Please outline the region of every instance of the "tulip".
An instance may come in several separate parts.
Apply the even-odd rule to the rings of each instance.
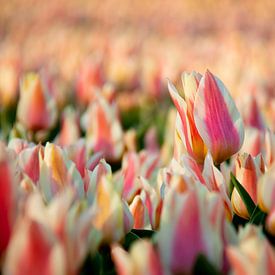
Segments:
[[[98,99],[91,104],[82,119],[83,125],[86,130],[86,136],[88,148],[96,152],[102,152],[106,160],[116,161],[120,159],[122,155],[124,147],[123,140],[123,134],[122,127],[118,118],[116,106],[110,104],[102,97],[98,97]]]
[[[25,75],[21,82],[20,89],[20,98],[18,103],[17,116],[18,121],[25,126],[27,130],[34,131],[43,130],[47,130],[53,127],[56,121],[57,116],[57,112],[55,103],[53,99],[49,96],[38,74],[30,73]]]
[[[28,274],[32,275],[37,274],[45,275],[66,274],[66,270],[64,250],[52,232],[48,228],[37,222],[26,218],[21,220],[17,223],[15,232],[14,232],[7,252],[7,256],[4,267],[4,274],[12,274],[19,275]]]
[[[257,183],[259,178],[264,171],[264,165],[262,157],[255,158],[251,157],[252,156],[248,154],[244,154],[237,157],[236,162],[236,177],[237,179],[245,189],[248,193],[256,205],[257,203]],[[249,214],[245,205],[237,190],[234,187],[231,197],[231,201],[234,212],[241,217],[247,219],[249,218]]]
[[[243,101],[242,116],[244,120],[244,124],[247,126],[249,126],[257,129],[261,131],[264,131],[266,127],[264,120],[256,100],[255,96],[251,95],[253,96],[247,96]]]
[[[77,113],[71,108],[67,107],[64,111],[63,113],[61,126],[60,133],[57,139],[57,143],[61,145],[62,146],[70,145],[76,142],[80,137],[80,130],[79,119]]]
[[[155,171],[159,164],[159,158],[157,154],[150,154],[146,151],[141,151],[139,154],[132,152],[124,155],[122,162],[122,171],[121,171],[123,178],[123,195],[122,193],[123,198],[129,202],[133,199],[133,197],[138,191],[141,187],[137,179],[140,175],[147,179],[150,179]]]
[[[15,187],[14,184],[15,174],[13,171],[12,167],[9,162],[8,157],[2,144],[0,144],[0,176],[1,174],[0,181],[0,226],[1,230],[0,241],[0,257],[2,256],[6,249],[10,239],[13,227],[15,215],[16,205]]]
[[[135,242],[131,248],[129,254],[122,248],[118,245],[112,245],[111,253],[118,275],[136,274],[139,275],[159,275],[163,274],[163,273],[158,253],[153,246],[152,243],[147,240],[142,240]]]
[[[204,254],[212,264],[221,270],[223,265],[223,246],[222,229],[224,222],[224,210],[222,201],[217,195],[208,193],[204,186],[198,185],[195,189],[187,191],[180,195],[172,189],[165,196],[161,219],[160,230],[157,237],[163,264],[167,270],[174,274],[190,273],[199,254]]]
[[[86,170],[86,176],[84,180],[86,180],[86,184],[85,189],[88,200],[88,203],[91,204],[94,200],[97,188],[101,180],[101,177],[105,176],[110,177],[112,177],[112,172],[111,167],[104,159],[100,159],[102,160],[99,160],[96,166],[93,170],[94,171]]]
[[[161,213],[163,205],[163,199],[160,194],[158,189],[157,186],[152,186],[145,178],[141,177],[140,179],[142,186],[142,190],[140,194],[140,196],[144,202],[144,204],[148,212],[149,218],[150,223],[153,230],[155,230],[159,228],[160,220]]]
[[[78,201],[74,201],[74,191],[70,188],[66,188],[63,192],[55,196],[55,197],[51,202],[46,205],[43,200],[41,195],[36,192],[30,195],[26,203],[25,210],[27,216],[32,220],[41,223],[53,233],[61,244],[65,249],[64,253],[65,255],[67,266],[67,274],[76,274],[76,273],[89,249],[95,250],[97,247],[97,239],[91,238],[92,244],[89,240],[89,234],[93,232],[93,228],[91,225],[92,216],[87,208],[83,206],[82,202]]]
[[[18,82],[20,70],[20,66],[19,61],[15,58],[10,58],[1,62],[0,63],[0,107],[5,109],[10,107],[11,106],[16,102],[18,95]]]
[[[229,197],[227,193],[227,188],[225,180],[223,175],[215,166],[212,159],[211,155],[208,153],[205,159],[202,175],[205,181],[205,183],[209,191],[216,192],[220,195],[223,200],[226,213],[227,216],[230,221],[232,218],[232,208]]]
[[[266,224],[267,229],[274,235],[275,235],[275,221],[274,217],[275,207],[275,164],[273,164],[259,180],[258,191],[258,201],[260,209],[268,214]]]
[[[110,177],[102,176],[96,190],[95,195],[95,199],[92,208],[94,212],[94,217],[92,221],[93,226],[99,231],[102,235],[103,242],[120,241],[124,236],[127,232],[131,230],[133,223],[132,216],[127,205],[122,201],[119,194],[115,189]]]
[[[252,157],[256,157],[258,155],[263,152],[263,131],[262,133],[259,129],[250,127],[246,127],[245,130],[245,136],[242,148],[241,147],[240,153],[249,153]]]
[[[39,160],[40,166],[40,175],[38,185],[44,195],[46,200],[50,200],[57,193],[61,191],[65,188],[69,186],[73,186],[75,190],[78,197],[81,198],[85,196],[84,188],[84,184],[80,174],[77,169],[75,163],[69,159],[64,150],[63,150],[58,146],[51,143],[47,143],[44,149],[43,155],[41,151],[40,152]]]
[[[15,151],[16,154],[19,154],[22,150],[30,147],[32,145],[30,144],[26,141],[27,140],[17,138],[13,138],[9,140],[8,147],[9,148]]]
[[[265,159],[267,166],[271,166],[273,162],[274,164],[275,158],[275,133],[274,133],[270,130],[266,130],[265,135],[265,155]]]
[[[90,59],[83,63],[79,73],[76,85],[76,93],[78,102],[83,105],[86,106],[96,98],[96,95],[97,91],[101,89],[104,83],[105,79],[103,68],[103,64],[101,58],[93,58],[95,59]]]
[[[183,136],[182,141],[188,153],[200,163],[203,163],[207,150],[209,150],[214,160],[215,164],[219,164],[237,152],[240,148],[243,142],[244,135],[243,122],[232,98],[222,82],[211,73],[208,70],[203,77],[196,73],[189,74],[185,73],[182,77],[183,81],[184,99],[180,94],[172,83],[168,82],[168,86],[171,97],[177,109],[180,116]]]
[[[39,154],[40,150],[43,150],[41,145],[37,145],[30,148],[23,149],[18,156],[19,164],[22,169],[24,174],[25,174],[35,183],[39,180],[40,174]]]
[[[151,229],[149,217],[148,213],[148,209],[146,207],[145,203],[140,195],[136,195],[133,200],[129,207],[133,217],[134,221],[133,228],[136,229]]]
[[[227,253],[232,270],[232,274],[241,275],[253,275],[262,274],[267,275],[275,273],[275,253],[273,248],[263,234],[260,229],[248,223],[245,228],[241,228],[239,234],[239,241],[238,245],[230,245],[227,249]]]

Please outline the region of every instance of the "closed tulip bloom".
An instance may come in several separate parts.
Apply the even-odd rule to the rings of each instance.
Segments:
[[[172,272],[166,274],[183,274],[191,272],[196,259],[199,254],[204,254],[218,269],[222,269],[223,261],[222,225],[224,222],[224,213],[223,202],[217,195],[208,193],[208,191],[200,184],[197,188],[184,192],[183,194],[179,194],[173,190],[166,194],[161,217],[160,231],[158,235],[158,242],[163,263],[166,270]]]
[[[89,149],[93,150],[95,152],[102,152],[104,157],[107,160],[112,161],[116,161],[120,159],[122,155],[124,147],[123,138],[123,132],[121,124],[118,115],[116,105],[108,103],[102,96],[98,96],[97,100],[90,104],[89,108],[83,116],[82,119],[83,128],[86,130],[86,138]]]
[[[131,228],[133,223],[132,216],[127,205],[121,200],[119,193],[115,190],[113,182],[110,181],[110,176],[106,176],[102,175],[102,176],[95,192],[95,199],[92,207],[95,215],[92,221],[93,226],[102,234],[102,238],[104,242],[120,241],[123,237]]]
[[[77,99],[80,104],[85,106],[87,105],[96,98],[96,94],[102,87],[104,83],[105,79],[102,60],[101,58],[97,57],[98,58],[89,59],[84,62],[81,68],[77,79],[76,86],[76,95]]]
[[[196,97],[194,107],[194,113],[195,121],[198,131],[211,154],[215,163],[220,163],[227,159],[241,148],[244,137],[244,129],[241,117],[232,98],[223,83],[211,73],[207,71],[202,79],[201,79]]]
[[[57,142],[62,146],[67,146],[76,143],[80,137],[80,123],[79,118],[77,112],[73,109],[69,107],[67,107],[64,111],[62,117],[62,122],[59,137],[58,135]]]
[[[135,242],[131,248],[129,253],[124,250],[123,248],[118,245],[113,245],[112,248],[111,253],[116,269],[117,273],[120,275],[126,275],[130,274],[139,275],[159,275],[164,274],[161,265],[158,253],[150,241],[146,240],[140,240]]]
[[[273,164],[259,180],[258,193],[258,200],[259,206],[264,212],[268,213],[267,219],[266,222],[266,226],[269,232],[275,235],[275,182],[275,164]]]
[[[211,154],[216,165],[229,158],[239,150],[243,142],[244,134],[243,122],[232,98],[223,83],[208,70],[202,77],[195,73],[188,75],[184,75],[183,87],[185,100],[169,81],[168,86],[171,96],[180,116],[182,124],[182,132],[184,136],[183,142],[188,153],[200,163],[204,161],[207,149]]]
[[[136,229],[151,229],[150,223],[148,210],[143,199],[140,195],[136,195],[131,204],[129,208],[133,216],[134,221],[133,228]]]
[[[232,274],[237,275],[258,275],[256,274],[270,275],[275,273],[275,253],[273,248],[263,234],[260,229],[248,223],[245,228],[241,228],[239,234],[239,240],[238,245],[231,245],[227,247],[227,256],[228,256],[232,271]]]
[[[26,218],[19,221],[14,232],[7,252],[7,256],[4,267],[4,273],[18,275],[28,274],[33,275],[37,274],[46,275],[59,275],[66,274],[66,270],[64,250],[55,236],[53,232],[38,222]]]
[[[25,75],[21,82],[20,89],[20,97],[18,105],[17,113],[17,117],[18,121],[24,125],[27,130],[36,131],[41,130],[45,130],[49,129],[54,126],[56,121],[57,115],[56,105],[54,101],[49,95],[47,91],[43,85],[41,80],[38,74],[30,73]]]
[[[4,148],[1,144],[0,149],[0,176],[1,174],[0,181],[0,226],[1,230],[0,239],[0,258],[6,249],[10,239],[14,222],[15,214],[15,209],[16,205],[15,200],[16,199],[15,194],[15,187],[13,181],[15,176],[9,163],[7,160],[7,156],[4,152]]]
[[[261,157],[255,158],[248,154],[244,154],[237,157],[236,162],[236,177],[237,179],[245,189],[248,193],[256,205],[257,203],[257,183],[260,176],[262,175],[264,167],[263,159]],[[234,188],[231,198],[232,207],[234,212],[241,217],[248,219],[249,217],[248,211],[237,190]]]

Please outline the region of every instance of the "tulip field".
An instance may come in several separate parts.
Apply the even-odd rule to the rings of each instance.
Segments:
[[[275,27],[274,23],[275,3],[271,1],[216,1],[212,0],[194,1],[121,0],[99,1],[80,0],[40,1],[0,0],[0,275],[85,275],[90,274],[149,275],[196,274],[275,275]]]

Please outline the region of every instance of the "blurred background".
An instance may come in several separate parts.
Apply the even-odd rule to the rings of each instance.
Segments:
[[[19,77],[24,71],[45,71],[60,106],[65,106],[68,100],[78,96],[79,78],[88,78],[90,82],[101,83],[110,83],[117,94],[118,105],[121,110],[128,110],[136,106],[142,106],[147,99],[155,104],[167,98],[167,78],[179,83],[181,72],[194,70],[203,73],[208,68],[224,82],[239,105],[244,104],[243,97],[255,97],[270,127],[274,129],[275,105],[275,60],[274,56],[275,40],[275,2],[270,0],[256,1],[236,1],[230,0],[222,1],[206,0],[200,1],[164,0],[160,1],[152,0],[123,0],[93,1],[83,0],[49,0],[45,1],[29,0],[0,0],[0,92],[10,90],[10,94],[17,94]],[[12,96],[2,96],[2,102],[12,101]]]

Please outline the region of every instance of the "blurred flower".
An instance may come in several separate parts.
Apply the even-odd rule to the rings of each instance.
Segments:
[[[40,152],[39,160],[40,166],[40,175],[38,185],[41,191],[44,196],[46,201],[51,200],[55,194],[65,189],[66,187],[71,186],[75,191],[78,197],[79,198],[83,198],[85,193],[84,190],[84,183],[78,170],[74,162],[69,159],[64,150],[63,150],[58,146],[52,143],[48,142],[45,147],[43,154]]]
[[[9,148],[15,151],[16,154],[18,154],[23,150],[29,147],[30,147],[30,143],[27,141],[23,139],[16,138],[12,138],[9,140],[8,147]]]
[[[274,218],[275,212],[275,164],[273,164],[259,180],[258,189],[258,200],[259,206],[264,212],[268,213],[267,219],[266,222],[266,227],[268,231],[274,235],[275,235],[275,216]]]
[[[20,69],[19,61],[13,58],[9,58],[11,59],[7,59],[2,62],[0,62],[0,107],[2,107],[6,108],[16,103],[17,98],[18,94],[18,81],[19,77]]]
[[[66,107],[68,108],[65,108],[62,115],[62,119],[60,132],[57,138],[57,143],[61,145],[61,146],[65,146],[70,145],[76,142],[80,137],[80,123],[78,115],[76,111],[70,107]]]
[[[159,155],[157,154],[150,153],[146,151],[142,151],[138,153],[133,152],[129,152],[123,156],[121,173],[123,177],[123,183],[122,196],[126,201],[131,202],[134,196],[141,188],[140,181],[139,183],[138,178],[142,176],[147,179],[151,178],[156,170],[159,164]]]
[[[255,96],[251,95],[243,98],[242,103],[241,112],[244,122],[245,125],[248,126],[255,128],[261,131],[264,131],[266,127],[263,117],[260,110]]]
[[[26,148],[21,151],[18,156],[18,162],[24,174],[25,174],[35,183],[39,180],[40,174],[40,169],[39,158],[40,150],[44,151],[41,145],[37,145],[29,148]]]
[[[96,93],[101,89],[104,83],[105,79],[105,77],[103,67],[102,58],[99,57],[91,59],[87,59],[83,64],[81,68],[77,79],[76,86],[76,95],[78,102],[82,105],[86,106],[90,104],[96,97]]]
[[[40,78],[38,74],[32,73],[27,73],[23,78],[20,87],[20,98],[18,103],[17,116],[18,121],[24,125],[29,131],[47,130],[53,127],[56,121],[57,117],[57,113],[56,106],[54,101],[49,95],[42,83]]]
[[[119,193],[115,190],[114,185],[110,178],[106,176],[101,176],[100,180],[97,186],[95,194],[95,200],[93,204],[94,217],[92,221],[93,226],[99,231],[102,235],[103,242],[114,242],[119,241],[123,238],[125,234],[131,230],[133,223],[132,216],[126,203],[121,200]]]
[[[265,169],[263,160],[261,156],[254,158],[248,154],[244,154],[238,156],[235,163],[236,165],[236,178],[245,189],[248,193],[256,205],[257,203],[257,184],[258,180],[263,173]],[[236,188],[234,188],[231,197],[231,201],[234,212],[241,217],[247,219],[249,218],[249,214],[245,205]]]
[[[238,245],[230,245],[227,249],[227,253],[232,270],[232,274],[239,275],[253,275],[262,274],[267,275],[275,273],[275,254],[274,249],[269,243],[261,231],[261,229],[254,226],[255,225],[247,224],[245,228],[241,228],[239,234],[239,240]]]
[[[20,275],[26,274],[59,275],[66,274],[66,269],[64,251],[60,243],[51,231],[46,227],[40,223],[28,218],[21,218],[17,223],[7,252],[7,256],[4,267],[4,274],[16,274]]]
[[[14,183],[15,178],[15,174],[12,166],[9,161],[9,157],[5,150],[4,146],[0,143],[0,176],[1,174],[0,181],[0,226],[1,230],[0,241],[0,256],[1,258],[7,247],[13,230],[13,226],[15,221],[16,207],[16,191]]]
[[[157,252],[150,241],[146,240],[141,240],[136,242],[135,242],[131,248],[129,253],[124,250],[123,248],[116,244],[112,246],[111,254],[117,271],[118,275],[125,275],[129,274],[144,275],[159,275],[163,274],[163,273],[158,253]]]
[[[183,85],[183,95],[178,92],[171,82],[167,82],[170,94],[177,109],[181,120],[181,130],[182,134],[179,135],[188,153],[200,163],[202,163],[206,154],[208,148],[216,164],[221,163],[239,150],[243,142],[244,134],[243,124],[239,113],[232,98],[222,82],[208,71],[202,78],[200,74],[194,72],[190,74],[185,73],[182,77]]]
[[[82,201],[74,201],[74,190],[69,187],[59,194],[49,203],[45,204],[42,197],[39,193],[33,193],[28,199],[25,207],[26,215],[33,220],[42,224],[53,232],[59,243],[64,249],[66,264],[66,274],[76,274],[76,273],[90,248],[93,251],[97,249],[99,239],[96,239],[94,234],[91,240],[90,235],[94,230],[91,225],[92,215],[90,209],[85,207]]]
[[[173,189],[168,192],[164,200],[164,204],[161,219],[160,229],[157,238],[164,269],[173,273],[187,273],[191,272],[196,259],[199,254],[204,254],[207,258],[217,269],[222,270],[225,264],[224,253],[225,245],[231,238],[228,234],[228,225],[225,219],[223,204],[222,200],[217,195],[210,193],[201,185],[197,185],[196,187],[181,194],[177,193]]]
[[[88,109],[82,118],[82,122],[83,126],[86,131],[86,137],[88,148],[95,152],[102,152],[106,160],[112,161],[116,161],[120,159],[122,155],[124,147],[123,140],[123,132],[121,124],[118,118],[116,106],[109,104],[103,97],[99,97],[92,103],[91,103]]]
[[[136,195],[133,200],[129,207],[133,217],[134,222],[133,227],[135,229],[151,229],[148,212],[148,209],[147,209],[145,204],[140,195]]]
[[[231,221],[233,216],[232,213],[232,207],[228,194],[228,192],[225,179],[222,173],[215,166],[212,159],[211,155],[208,153],[206,156],[203,169],[202,175],[205,182],[205,184],[209,191],[218,193],[221,197],[223,200],[224,206],[226,213],[227,218]]]

